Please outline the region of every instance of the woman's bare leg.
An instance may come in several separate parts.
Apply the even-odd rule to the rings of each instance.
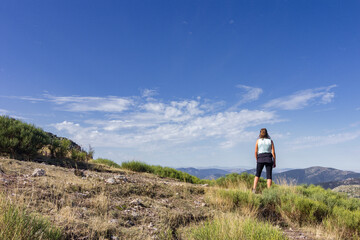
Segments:
[[[272,180],[271,179],[267,179],[267,188],[270,188],[272,184]]]
[[[259,179],[259,177],[255,176],[254,180],[253,189],[253,190],[257,190],[256,189]]]

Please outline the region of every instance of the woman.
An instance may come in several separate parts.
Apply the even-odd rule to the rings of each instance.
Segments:
[[[266,128],[262,128],[260,131],[259,137],[256,143],[255,150],[255,156],[257,163],[256,171],[256,175],[255,177],[252,191],[255,193],[256,189],[259,179],[260,176],[264,166],[266,167],[267,181],[267,187],[270,188],[272,183],[272,168],[276,168],[276,157],[274,144],[269,135]]]

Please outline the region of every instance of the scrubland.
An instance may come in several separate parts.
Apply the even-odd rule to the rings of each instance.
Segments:
[[[140,162],[128,162],[116,166],[110,161],[95,161],[90,164],[98,164],[97,171],[89,170],[79,170],[46,164],[8,159],[2,159],[0,163],[1,174],[0,179],[1,194],[0,199],[0,239],[7,239],[271,239],[360,239],[360,200],[314,186],[298,186],[276,185],[267,190],[265,180],[261,180],[257,195],[250,192],[253,176],[248,174],[232,174],[217,180],[201,180],[174,169],[148,165]],[[45,176],[35,177],[30,176],[36,167],[46,170]]]

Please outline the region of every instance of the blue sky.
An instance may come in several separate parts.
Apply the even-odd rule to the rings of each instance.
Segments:
[[[260,128],[267,127],[275,143],[279,168],[300,168],[320,166],[359,170],[360,110],[359,92],[360,84],[360,1],[168,1],[0,1],[0,113],[18,118],[61,136],[69,137],[86,148],[90,144],[95,148],[96,156],[109,158],[119,163],[128,160],[140,160],[148,163],[174,167],[187,166],[203,167],[212,166],[255,166],[254,145]]]

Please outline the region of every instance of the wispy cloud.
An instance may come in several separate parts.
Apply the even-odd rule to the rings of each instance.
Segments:
[[[79,112],[89,112],[93,111],[106,112],[122,112],[128,109],[132,105],[133,101],[132,99],[109,96],[110,97],[91,97],[69,96],[61,97],[49,95],[45,95],[46,99],[58,105],[62,106],[64,111]]]
[[[61,106],[61,110],[73,112],[91,112],[95,111],[102,112],[111,112],[115,113],[118,112],[122,112],[128,109],[133,103],[133,99],[131,98],[110,96],[106,97],[77,96],[56,96],[48,94],[44,94],[42,98],[40,97],[38,98],[26,96],[1,96],[7,98],[28,101],[35,103],[40,102],[51,102],[59,106]]]
[[[347,132],[334,134],[323,136],[308,136],[295,139],[292,140],[291,143],[293,149],[299,149],[312,148],[322,146],[332,145],[349,141],[356,139],[360,137],[360,131],[355,131],[353,132]]]
[[[237,85],[236,87],[241,89],[246,93],[243,93],[240,100],[233,106],[228,110],[233,111],[235,110],[241,105],[245,103],[254,101],[258,99],[259,97],[263,92],[264,91],[260,88],[252,87],[244,85]]]
[[[303,90],[295,93],[291,95],[285,97],[274,99],[270,101],[263,106],[266,108],[271,108],[287,110],[292,110],[301,109],[309,105],[316,104],[326,104],[331,102],[335,95],[335,93],[330,90],[337,85],[331,85],[331,86],[312,89]]]
[[[158,94],[157,90],[153,89],[144,89],[142,92],[142,97],[152,97],[158,95]]]

